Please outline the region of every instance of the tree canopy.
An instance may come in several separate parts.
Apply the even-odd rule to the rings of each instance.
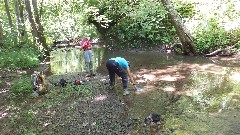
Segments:
[[[102,38],[106,41],[114,41],[116,48],[128,47],[133,48],[152,47],[157,45],[172,44],[182,42],[178,32],[172,21],[178,22],[185,27],[185,31],[189,31],[190,35],[198,53],[208,53],[217,48],[223,48],[232,44],[239,46],[238,37],[239,39],[239,24],[238,26],[239,16],[238,1],[223,1],[219,0],[212,3],[208,1],[188,0],[184,2],[177,0],[168,1],[176,12],[175,15],[179,16],[180,20],[176,21],[175,19],[171,21],[171,14],[174,10],[168,11],[163,1],[155,0],[126,0],[122,1],[110,0],[59,0],[44,0],[40,1],[18,0],[10,1],[4,0],[4,4],[1,4],[0,9],[1,20],[2,24],[0,30],[0,42],[2,47],[9,47],[29,45],[37,46],[39,48],[45,48],[50,45],[55,41],[78,39],[86,35],[96,39]]]

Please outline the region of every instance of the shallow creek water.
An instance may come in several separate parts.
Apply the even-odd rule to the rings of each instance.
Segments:
[[[133,87],[129,83],[129,89],[132,90],[130,95],[122,98],[125,103],[127,114],[132,115],[138,119],[143,119],[153,112],[159,113],[161,116],[161,124],[160,129],[154,134],[162,134],[169,133],[183,135],[181,134],[218,135],[233,135],[240,134],[240,63],[238,58],[215,57],[211,58],[185,56],[166,54],[156,51],[130,51],[126,52],[122,51],[106,51],[102,48],[94,48],[94,68],[97,74],[107,75],[107,70],[105,67],[105,63],[108,58],[117,56],[126,58],[131,64],[130,68],[133,74],[138,86],[142,88],[142,91],[133,92]],[[51,72],[54,74],[63,74],[73,72],[84,72],[84,61],[82,53],[79,49],[73,48],[67,49],[59,49],[51,52]],[[117,85],[121,88],[121,82],[119,78]],[[139,126],[139,131],[133,131],[139,133],[141,129]]]

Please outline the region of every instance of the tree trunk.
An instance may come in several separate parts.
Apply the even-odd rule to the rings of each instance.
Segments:
[[[16,16],[16,21],[18,33],[17,36],[18,34],[17,39],[17,43],[19,40],[20,35],[19,37],[20,34],[20,28],[21,28],[20,24],[21,26],[20,22],[21,24],[19,14],[18,1],[16,0],[14,0],[14,8]]]
[[[13,28],[13,25],[11,16],[9,8],[8,1],[6,0],[4,0],[5,5],[6,13],[8,17],[9,24],[11,29]]]
[[[46,48],[47,48],[46,39],[44,36],[43,30],[44,32],[43,26],[41,24],[39,17],[37,5],[37,0],[32,0],[32,2],[34,14],[35,19],[37,27],[39,37],[43,47]]]
[[[2,22],[0,20],[0,47],[4,46],[3,45],[3,33]]]
[[[16,20],[18,32],[18,37],[20,37],[20,38],[24,36],[24,26],[23,28],[24,25],[22,21],[23,21],[23,11],[20,11],[24,8],[19,6],[23,6],[22,5],[20,0],[14,0],[14,6],[16,17],[17,22]]]
[[[162,3],[165,8],[168,12],[170,19],[170,21],[175,28],[178,36],[179,36],[179,38],[182,44],[184,54],[187,55],[196,55],[196,52],[194,44],[192,40],[191,35],[187,30],[182,22],[182,21],[179,15],[172,5],[170,0],[161,0]]]
[[[33,37],[35,38],[38,44],[38,46],[42,46],[42,44],[40,38],[39,39],[37,28],[34,20],[33,17],[31,9],[30,2],[29,0],[25,0],[26,8],[28,14],[28,18],[32,28]]]
[[[19,6],[19,16],[21,24],[21,28],[20,31],[21,29],[20,34],[23,38],[25,35],[25,24],[23,10],[23,4],[21,0],[18,0]]]

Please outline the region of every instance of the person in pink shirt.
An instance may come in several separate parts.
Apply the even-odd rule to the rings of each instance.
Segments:
[[[93,72],[93,58],[92,45],[88,37],[87,37],[83,38],[83,39],[80,44],[81,47],[80,48],[84,50],[85,67],[86,72],[90,74],[86,76],[89,76],[87,77],[95,76],[95,74]]]

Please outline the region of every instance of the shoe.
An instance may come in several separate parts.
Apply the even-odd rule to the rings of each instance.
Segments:
[[[127,90],[124,90],[123,95],[124,96],[129,94],[131,93]]]

